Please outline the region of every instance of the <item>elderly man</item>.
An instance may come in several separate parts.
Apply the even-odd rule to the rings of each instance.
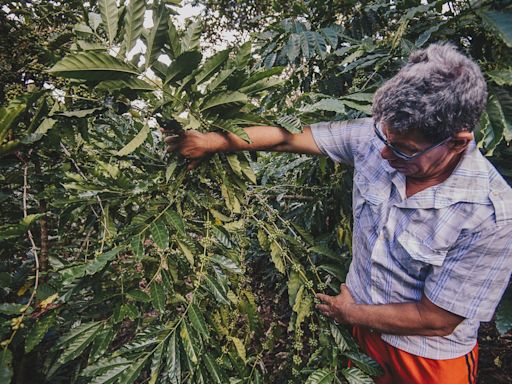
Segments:
[[[512,190],[476,147],[472,132],[486,103],[486,84],[478,66],[451,46],[436,44],[412,54],[407,64],[377,91],[374,98],[373,118],[312,124],[296,135],[276,127],[250,127],[245,129],[252,141],[251,145],[231,134],[188,132],[179,138],[166,138],[168,150],[175,151],[192,160],[192,166],[209,153],[224,151],[264,150],[326,155],[335,161],[354,165],[353,217],[353,258],[346,281],[337,296],[317,295],[321,302],[317,307],[324,315],[353,326],[353,334],[364,351],[380,363],[384,371],[377,383],[475,383],[477,373],[477,333],[480,321],[489,321],[509,281],[512,265]]]

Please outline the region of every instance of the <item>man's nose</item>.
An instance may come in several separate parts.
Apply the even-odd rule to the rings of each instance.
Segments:
[[[380,152],[383,159],[388,160],[396,160],[397,158],[397,156],[393,153],[389,147],[385,146],[381,150]]]

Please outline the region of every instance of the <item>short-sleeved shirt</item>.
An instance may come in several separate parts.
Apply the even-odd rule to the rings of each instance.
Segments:
[[[418,302],[424,294],[435,305],[465,318],[449,336],[404,336],[382,334],[383,340],[400,349],[416,355],[433,359],[449,359],[467,354],[475,345],[480,321],[490,321],[509,281],[512,267],[512,189],[479,150],[473,140],[453,172],[444,182],[406,198],[406,177],[394,169],[379,155],[384,144],[374,135],[372,118],[319,123],[311,125],[313,137],[320,150],[334,161],[354,165],[353,212],[353,256],[346,283],[356,302],[364,304],[378,304]]]

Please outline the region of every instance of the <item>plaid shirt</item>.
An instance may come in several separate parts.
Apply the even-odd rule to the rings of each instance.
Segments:
[[[311,125],[314,139],[321,151],[335,161],[355,166],[353,196],[353,258],[346,282],[357,303],[372,304],[418,302],[423,294],[432,302],[442,308],[465,318],[452,334],[443,337],[405,336],[383,334],[382,339],[393,346],[412,354],[433,359],[449,359],[467,354],[475,345],[480,321],[490,321],[509,280],[512,266],[512,190],[496,170],[478,150],[473,140],[453,173],[442,183],[419,192],[407,198],[405,194],[406,183],[405,176],[394,169],[379,155],[383,145],[373,132],[373,119],[368,118],[341,122],[325,122]]]

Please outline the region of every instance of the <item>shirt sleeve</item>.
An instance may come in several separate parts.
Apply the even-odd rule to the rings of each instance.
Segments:
[[[329,157],[336,162],[354,165],[354,158],[360,150],[361,146],[368,142],[373,136],[372,125],[374,121],[370,118],[357,119],[344,121],[322,122],[310,125],[313,137],[318,147],[323,154]]]
[[[464,317],[484,321],[490,321],[499,302],[509,282],[512,266],[512,233],[510,225],[498,225],[466,236],[456,243],[455,247],[448,253],[442,266],[434,267],[425,282],[424,292],[427,298],[436,305],[448,311]]]

